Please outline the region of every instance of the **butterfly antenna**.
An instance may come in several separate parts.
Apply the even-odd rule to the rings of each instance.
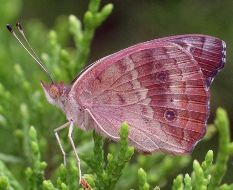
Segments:
[[[14,31],[11,25],[9,24],[6,25],[7,28],[10,33],[11,31],[11,33],[17,40],[27,52],[36,62],[45,72],[53,83],[53,80],[51,74],[49,73],[47,68],[46,67],[39,58],[31,46],[26,37],[20,24],[21,23],[17,23],[16,25],[20,33],[28,45],[31,51],[29,51],[29,50],[22,42]]]
[[[34,50],[27,39],[23,29],[20,23],[18,22],[17,21],[16,26],[17,28],[23,38],[26,42],[28,46],[32,52],[33,54],[37,59],[41,64],[42,62],[35,52]]]

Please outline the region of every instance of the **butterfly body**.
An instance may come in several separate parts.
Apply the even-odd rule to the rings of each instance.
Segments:
[[[218,71],[224,66],[225,60],[225,44],[223,41],[213,37],[204,35],[182,35],[158,39],[138,44],[101,59],[82,72],[70,86],[66,86],[61,83],[53,83],[49,85],[41,83],[49,102],[61,108],[66,115],[68,120],[76,124],[83,130],[93,129],[102,135],[116,141],[119,139],[119,128],[121,123],[125,121],[129,124],[129,141],[138,151],[147,152],[161,151],[176,154],[182,154],[190,152],[205,133],[207,120],[209,115],[209,87]]]

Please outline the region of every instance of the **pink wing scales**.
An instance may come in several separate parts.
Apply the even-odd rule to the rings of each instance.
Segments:
[[[119,140],[119,126],[123,121],[127,121],[129,125],[129,137],[131,144],[135,146],[138,150],[145,152],[151,152],[159,150],[172,153],[180,154],[190,152],[194,146],[204,135],[206,122],[209,114],[209,95],[201,69],[199,65],[190,53],[179,46],[172,43],[165,42],[155,43],[155,40],[137,45],[120,52],[107,57],[98,62],[96,66],[89,69],[77,80],[72,89],[75,93],[78,103],[90,111],[92,117],[98,125],[97,131],[115,140]]]
[[[209,87],[215,76],[219,71],[223,68],[226,61],[226,47],[225,42],[217,38],[211,36],[201,35],[195,35],[191,34],[193,35],[183,35],[165,38],[161,38],[162,41],[167,41],[175,43],[179,45],[186,50],[189,51],[200,66],[206,80],[207,87]]]

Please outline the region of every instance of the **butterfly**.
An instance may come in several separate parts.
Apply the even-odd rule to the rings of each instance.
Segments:
[[[129,126],[129,144],[135,147],[138,151],[148,153],[159,151],[174,154],[185,154],[191,152],[195,146],[203,137],[205,133],[210,110],[209,105],[210,94],[209,89],[212,82],[217,73],[223,68],[226,61],[226,47],[225,42],[217,38],[211,36],[198,34],[187,34],[156,39],[135,45],[103,58],[97,61],[85,69],[73,80],[71,84],[66,85],[62,82],[58,82],[53,81],[50,83],[41,82],[41,84],[48,102],[60,108],[66,115],[68,122],[55,130],[55,134],[65,159],[65,153],[61,145],[58,134],[61,129],[69,127],[69,139],[74,150],[80,170],[80,162],[72,137],[73,126],[76,125],[83,130],[93,130],[102,135],[115,141],[119,141],[119,128],[122,122],[126,121]],[[48,73],[45,67],[41,62],[38,57],[34,55],[33,57],[41,66]],[[19,23],[17,26],[22,36],[25,36]],[[8,29],[15,35],[11,27],[8,24]]]

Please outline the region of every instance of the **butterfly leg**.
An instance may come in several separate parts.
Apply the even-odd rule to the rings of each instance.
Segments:
[[[72,138],[73,129],[74,125],[72,121],[70,123],[68,137],[73,149],[73,151],[74,151],[77,162],[79,173],[79,183],[82,184],[82,177],[81,172],[80,159],[77,152],[75,145]]]
[[[54,130],[55,135],[59,145],[61,151],[63,155],[64,164],[66,167],[66,154],[62,146],[59,136],[58,132],[67,127],[70,125],[70,122],[68,122],[59,127]]]

